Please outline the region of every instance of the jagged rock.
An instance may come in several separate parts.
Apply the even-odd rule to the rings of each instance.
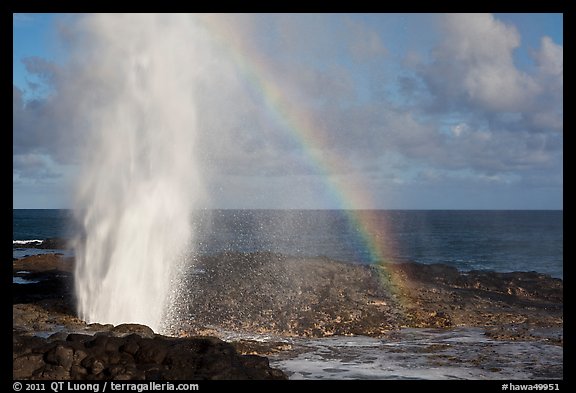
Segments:
[[[54,365],[61,366],[66,369],[70,369],[73,363],[74,349],[70,347],[61,345],[57,345],[50,350],[46,352],[44,356],[45,362]]]
[[[200,258],[183,281],[192,289],[182,295],[181,303],[190,304],[189,309],[181,311],[182,321],[175,321],[173,335],[182,338],[159,336],[146,326],[131,324],[117,326],[86,323],[74,317],[71,265],[61,264],[56,256],[25,258],[14,262],[14,274],[23,270],[32,271],[37,284],[13,284],[13,379],[284,379],[281,371],[270,368],[265,358],[251,357],[253,353],[273,353],[284,344],[272,343],[264,345],[242,344],[240,351],[250,356],[240,356],[232,345],[213,337],[199,337],[195,335],[217,334],[219,329],[296,336],[364,335],[381,336],[403,327],[423,327],[446,328],[458,326],[482,326],[493,339],[516,340],[540,340],[562,345],[563,335],[548,336],[547,331],[558,331],[563,325],[563,280],[532,272],[503,273],[476,271],[463,273],[448,265],[422,265],[411,263],[367,266],[342,263],[324,258],[294,258],[267,253],[239,254],[228,253]],[[32,336],[39,333],[50,338]]]
[[[215,326],[230,330],[302,336],[359,335],[379,336],[388,331],[404,327],[490,326],[528,319],[535,325],[561,326],[563,305],[563,281],[533,272],[500,273],[479,271],[463,273],[451,266],[443,264],[428,265],[408,263],[366,266],[343,263],[322,258],[294,258],[268,253],[240,254],[236,252],[201,258],[194,266],[195,271],[186,278],[191,289],[187,303],[190,307],[183,320],[194,320],[198,328],[189,326],[191,333],[198,333],[205,326]]]
[[[30,378],[39,370],[46,366],[42,354],[34,353],[29,353],[21,356],[15,357],[13,361],[13,373],[14,379]]]
[[[18,335],[14,336],[14,356],[13,379],[47,379],[51,380],[72,379],[174,379],[287,379],[283,372],[270,368],[267,358],[251,355],[239,355],[232,345],[214,337],[171,338],[157,335],[153,338],[142,337],[134,334],[124,337],[113,336],[111,332],[103,332],[94,337],[83,335],[71,334],[64,340],[51,341],[47,339]]]
[[[144,325],[136,324],[122,324],[112,328],[110,331],[112,334],[120,336],[132,334],[136,334],[142,337],[150,338],[154,337],[154,331],[149,327]]]

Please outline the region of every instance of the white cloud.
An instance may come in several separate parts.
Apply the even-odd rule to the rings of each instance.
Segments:
[[[469,126],[465,123],[458,123],[458,124],[450,128],[452,133],[455,137],[459,137],[465,133],[469,130]]]
[[[541,132],[544,130],[550,130],[559,132],[563,132],[563,47],[554,43],[550,37],[544,36],[541,40],[541,45],[539,50],[534,53],[534,58],[538,67],[538,73],[535,77],[539,86],[540,92],[535,104],[530,110],[526,112],[526,119],[531,127],[537,132]]]
[[[246,199],[253,191],[265,197],[266,184],[274,187],[274,198],[280,198],[303,179],[308,183],[301,199],[308,203],[321,193],[319,165],[338,161],[334,175],[353,176],[363,173],[369,180],[378,178],[389,186],[406,184],[417,168],[427,168],[418,179],[455,184],[470,175],[487,183],[515,176],[529,177],[536,171],[556,173],[562,165],[562,128],[563,48],[548,37],[543,37],[539,48],[532,53],[536,68],[521,70],[514,62],[514,52],[523,43],[519,31],[488,14],[442,15],[443,30],[436,47],[427,54],[407,47],[397,58],[387,49],[388,42],[371,27],[349,16],[215,16],[259,52],[236,56],[221,44],[210,47],[218,38],[208,36],[201,61],[192,61],[184,50],[185,64],[198,64],[193,94],[196,98],[198,152],[211,189],[218,190],[217,185],[229,185],[223,197],[228,205],[234,205],[233,184]],[[75,163],[75,147],[82,144],[87,118],[77,114],[93,112],[89,119],[98,119],[97,108],[109,101],[108,94],[120,94],[126,78],[112,69],[92,69],[91,64],[103,52],[69,27],[65,30],[73,50],[72,62],[61,67],[38,58],[26,60],[28,71],[53,88],[52,94],[27,103],[21,91],[15,87],[13,101],[15,166],[22,168],[18,176],[34,176],[24,166],[49,175],[56,165]],[[270,86],[299,109],[291,115],[268,95]],[[298,116],[303,113],[313,121],[315,129],[299,131]],[[119,47],[107,49],[108,56],[125,56]],[[268,85],[258,77],[274,77],[273,85]],[[376,86],[382,86],[382,96],[371,95]],[[317,152],[321,162],[315,162],[310,153],[313,149]],[[261,75],[259,67],[267,67],[268,75]]]
[[[500,112],[509,111],[522,111],[530,105],[532,97],[538,92],[538,86],[531,77],[517,68],[514,63],[513,52],[520,44],[520,36],[516,28],[497,20],[490,14],[447,14],[442,19],[444,37],[441,43],[432,53],[432,62],[420,68],[422,75],[433,93],[455,106],[472,105],[484,110]]]
[[[57,169],[54,163],[49,155],[34,153],[30,153],[26,154],[18,154],[13,157],[13,176],[15,180],[20,181],[27,179],[33,179],[36,181],[45,181],[53,178],[57,178],[61,176],[61,174]]]
[[[540,70],[543,74],[553,76],[559,78],[563,78],[563,47],[554,43],[550,37],[544,36],[541,40],[541,47],[539,51],[535,53],[535,58]]]

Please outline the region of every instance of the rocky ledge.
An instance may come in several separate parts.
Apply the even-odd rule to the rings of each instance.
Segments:
[[[556,329],[560,333],[549,339],[562,343],[563,308],[563,280],[533,272],[500,273],[483,271],[460,272],[450,265],[405,263],[367,266],[339,262],[323,258],[295,258],[266,253],[249,254],[223,254],[198,260],[185,279],[184,285],[191,287],[182,303],[190,305],[180,326],[182,330],[197,333],[199,327],[214,326],[234,331],[269,333],[292,336],[320,337],[334,335],[358,335],[381,336],[392,330],[404,327],[443,328],[462,326],[477,326],[489,329],[495,338],[510,339],[542,339],[541,329]]]
[[[270,367],[266,357],[254,355],[241,355],[231,344],[211,336],[194,336],[182,338],[169,337],[156,334],[147,326],[130,324],[116,326],[96,324],[87,324],[74,316],[73,305],[72,260],[51,253],[24,258],[13,262],[13,273],[15,280],[13,287],[13,379],[31,379],[64,380],[72,379],[93,380],[155,380],[288,379],[283,372]]]
[[[269,354],[291,349],[282,343],[242,341],[230,344],[212,336],[221,336],[224,331],[276,334],[286,336],[321,337],[335,335],[362,335],[383,337],[402,327],[442,328],[463,327],[482,327],[493,340],[536,340],[563,346],[563,280],[533,272],[500,273],[481,271],[461,272],[450,266],[441,264],[427,265],[408,263],[367,266],[339,262],[323,258],[296,258],[268,253],[228,253],[198,259],[182,277],[182,285],[191,289],[181,292],[178,302],[185,305],[170,337],[155,335],[144,326],[88,325],[74,316],[72,286],[72,259],[51,254],[29,257],[13,262],[13,283],[14,378],[154,379],[283,379],[286,375],[269,367],[267,359],[261,356],[240,354]]]
[[[236,380],[287,379],[282,371],[270,367],[267,358],[254,355],[239,355],[232,345],[214,337],[173,338],[156,335],[149,329],[144,336],[134,333],[117,335],[120,331],[146,330],[146,327],[121,325],[110,331],[98,333],[94,335],[82,334],[64,334],[57,333],[47,338],[18,334],[13,337],[13,379],[84,380],[213,380],[232,379]]]

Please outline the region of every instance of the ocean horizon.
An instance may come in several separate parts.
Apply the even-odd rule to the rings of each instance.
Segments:
[[[194,229],[193,251],[204,256],[225,252],[269,252],[302,257],[323,257],[353,263],[375,263],[370,242],[379,244],[390,262],[445,263],[464,271],[474,270],[515,271],[535,271],[559,278],[563,278],[563,210],[399,210],[394,209],[378,210],[295,209],[287,210],[256,209],[205,209],[196,211],[190,219]],[[25,250],[25,245],[16,242],[54,238],[71,238],[79,228],[73,221],[71,209],[13,209],[13,246]]]

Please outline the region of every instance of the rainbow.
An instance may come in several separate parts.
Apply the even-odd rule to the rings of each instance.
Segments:
[[[348,177],[344,183],[335,173],[346,173],[349,166],[345,157],[322,153],[323,147],[328,145],[329,135],[312,113],[287,94],[282,82],[282,78],[276,75],[275,71],[249,39],[245,39],[240,32],[234,29],[234,22],[222,15],[198,15],[199,20],[217,42],[239,67],[248,81],[262,97],[269,111],[284,128],[290,131],[294,141],[303,152],[308,161],[307,164],[325,179],[326,186],[335,203],[345,212],[350,225],[357,229],[363,246],[370,256],[371,263],[380,267],[383,272],[382,281],[392,293],[396,294],[400,301],[406,301],[406,289],[396,270],[389,267],[394,255],[393,243],[389,237],[387,223],[372,210],[362,210],[358,207],[374,206],[372,197],[363,186],[360,176]]]

